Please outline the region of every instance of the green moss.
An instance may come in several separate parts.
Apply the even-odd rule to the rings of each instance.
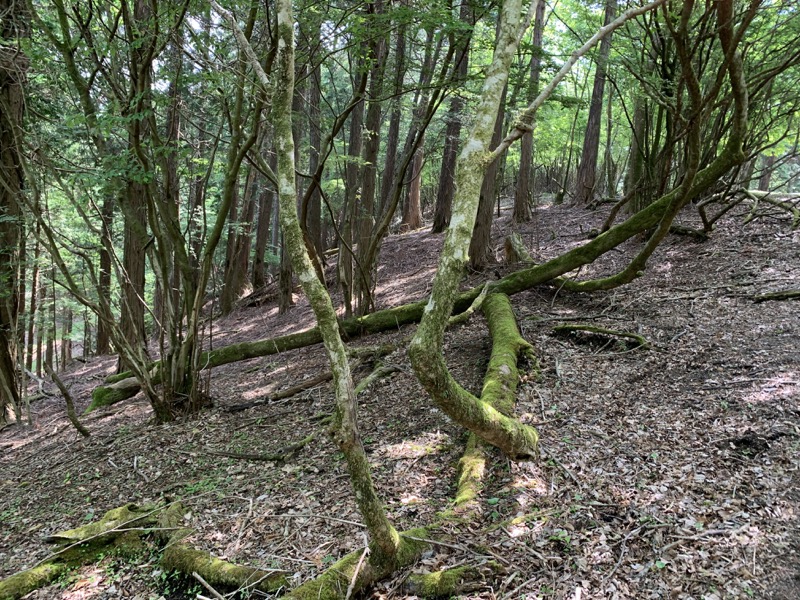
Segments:
[[[16,600],[37,589],[52,582],[68,569],[67,564],[48,562],[30,569],[20,572],[0,581],[0,600]]]
[[[296,600],[343,600],[363,554],[363,550],[358,550],[347,555],[335,563],[316,579],[307,582],[291,591],[285,598]],[[414,563],[430,545],[425,541],[430,534],[428,528],[415,528],[399,534],[400,540],[393,561],[387,564],[375,565],[371,560],[365,560],[358,571],[353,591],[355,593],[367,586],[390,575],[396,570]]]
[[[457,508],[465,506],[476,498],[482,489],[482,484],[486,463],[486,456],[482,444],[474,434],[470,434],[465,451],[459,462],[457,489],[454,504]]]
[[[63,544],[72,544],[77,542],[98,540],[105,544],[108,540],[105,534],[116,537],[121,533],[114,531],[122,526],[127,528],[147,526],[155,524],[154,507],[150,506],[139,507],[134,504],[128,504],[123,506],[107,511],[100,520],[77,528],[56,533],[49,537],[47,541]]]
[[[472,566],[462,566],[454,568],[425,574],[413,574],[408,577],[405,587],[407,592],[423,598],[447,598],[458,595],[464,581],[481,577],[480,572]]]
[[[189,575],[194,572],[198,573],[209,583],[216,586],[224,586],[230,588],[237,588],[250,586],[263,592],[274,592],[286,585],[286,576],[282,573],[268,572],[253,568],[234,564],[212,556],[207,552],[195,549],[183,544],[174,544],[166,548],[163,554],[161,563],[166,569],[177,571]]]
[[[92,401],[84,412],[85,415],[99,408],[109,406],[132,397],[138,393],[140,387],[127,386],[123,388],[117,388],[109,386],[99,386],[92,391]]]

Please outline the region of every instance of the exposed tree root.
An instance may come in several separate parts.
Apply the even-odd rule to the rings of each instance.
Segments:
[[[406,593],[424,598],[448,598],[479,590],[486,586],[486,580],[491,578],[497,573],[502,572],[502,567],[494,561],[490,561],[481,566],[471,566],[467,565],[430,573],[411,574],[407,579],[404,586]]]
[[[346,596],[348,588],[354,594],[387,577],[397,570],[410,565],[417,561],[425,550],[429,549],[429,544],[425,541],[430,535],[431,528],[418,528],[400,533],[400,542],[394,560],[385,564],[375,564],[372,560],[362,561],[363,550],[354,551],[338,561],[318,577],[305,583],[288,593],[285,598],[297,600],[343,600]]]
[[[635,341],[637,346],[646,349],[650,348],[650,344],[646,338],[638,334],[628,332],[624,332],[591,325],[576,324],[574,325],[562,325],[554,327],[554,331],[562,333],[584,332],[597,335],[616,337],[629,339]]]

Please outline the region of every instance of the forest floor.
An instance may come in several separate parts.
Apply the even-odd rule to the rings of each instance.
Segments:
[[[525,378],[518,394],[517,413],[541,432],[542,460],[515,464],[494,452],[479,512],[474,521],[451,528],[413,570],[430,571],[453,565],[499,562],[504,570],[461,598],[483,599],[800,599],[800,314],[797,301],[754,303],[753,294],[800,287],[800,231],[791,231],[787,219],[769,217],[744,225],[745,208],[728,215],[707,243],[671,235],[657,252],[644,276],[621,289],[584,295],[542,286],[511,298],[524,336],[534,345],[542,376]],[[33,428],[11,426],[0,434],[0,578],[36,564],[49,554],[43,537],[85,523],[126,502],[181,500],[191,509],[194,545],[238,563],[287,570],[294,584],[312,577],[347,552],[363,548],[365,539],[340,453],[324,433],[319,417],[330,413],[334,401],[328,384],[232,415],[225,407],[264,398],[327,369],[322,347],[316,346],[216,368],[209,379],[215,407],[194,418],[156,427],[142,395],[82,419],[93,435],[83,441],[65,418],[62,399],[56,395],[32,404]],[[359,420],[378,488],[398,530],[426,524],[452,502],[456,466],[467,436],[433,405],[414,378],[403,349],[384,359],[400,370],[370,386],[360,397]],[[156,555],[130,561],[109,556],[35,593],[30,598],[193,598],[199,589],[160,570]],[[429,290],[442,237],[423,230],[390,237],[383,248],[377,308],[423,298]],[[536,260],[547,259],[581,243],[606,214],[573,207],[541,205],[533,222],[517,229]],[[313,325],[307,304],[299,296],[295,308],[280,317],[274,304],[245,308],[213,323],[213,346],[286,334]],[[469,322],[448,330],[446,357],[458,381],[478,393],[491,346],[483,316],[475,315]],[[81,410],[89,403],[91,390],[115,369],[113,356],[73,364],[64,375]],[[646,350],[603,336],[555,334],[555,325],[589,324],[643,335],[652,345]],[[312,442],[282,464],[222,457],[216,452],[269,453],[318,431]],[[628,259],[642,241],[634,239],[579,274],[581,278],[612,272]],[[382,599],[414,598],[403,591],[404,571],[364,596]],[[414,326],[353,341],[354,346],[407,338]],[[510,227],[506,214],[494,226],[498,248]],[[500,264],[487,272],[493,279],[514,269]],[[466,283],[476,286],[484,276],[475,274]]]

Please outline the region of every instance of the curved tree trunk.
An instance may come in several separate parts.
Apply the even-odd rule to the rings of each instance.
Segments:
[[[494,259],[491,244],[491,231],[493,223],[493,210],[497,196],[497,179],[499,167],[499,161],[493,161],[485,170],[480,196],[480,200],[475,224],[470,242],[469,253],[469,265],[471,269],[478,271],[486,267]],[[499,107],[489,148],[494,148],[501,141],[504,121],[504,109],[507,90],[507,84],[501,92]]]
[[[294,80],[294,25],[291,0],[277,0],[277,20],[278,52],[276,59],[278,83],[274,97],[275,137],[278,160],[277,171],[281,227],[284,234],[286,248],[319,324],[319,328],[330,362],[333,375],[336,404],[333,429],[334,437],[347,462],[356,501],[371,537],[370,545],[371,549],[370,563],[377,565],[391,563],[403,542],[389,521],[372,483],[369,463],[362,444],[356,421],[356,399],[346,351],[339,331],[337,317],[327,290],[318,278],[308,253],[298,219],[291,103]],[[259,75],[262,85],[269,86],[269,80],[256,61],[252,66]]]
[[[525,24],[521,23],[522,6],[520,0],[510,0],[503,3],[499,19],[496,45],[493,60],[487,71],[479,103],[475,110],[474,123],[457,163],[456,178],[457,199],[440,258],[431,296],[420,324],[409,348],[409,355],[415,374],[436,403],[454,420],[503,450],[508,455],[515,458],[527,458],[535,455],[538,436],[534,430],[503,414],[490,405],[475,398],[455,382],[445,364],[442,352],[444,331],[453,308],[457,289],[467,259],[467,249],[473,233],[486,167],[485,158],[495,131],[502,96],[508,80],[508,71]]]

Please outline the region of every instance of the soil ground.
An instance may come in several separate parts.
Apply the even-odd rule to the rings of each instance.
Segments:
[[[543,286],[511,298],[524,336],[535,346],[542,377],[525,377],[518,395],[517,414],[540,430],[543,459],[515,465],[495,452],[477,520],[454,527],[412,570],[430,571],[449,566],[499,561],[504,570],[461,597],[487,599],[645,599],[800,598],[800,347],[798,302],[753,303],[753,294],[800,287],[800,232],[792,232],[786,219],[769,216],[743,226],[744,209],[730,213],[707,243],[672,235],[657,252],[643,277],[618,290],[583,295]],[[86,523],[127,502],[181,500],[191,509],[192,543],[234,562],[286,570],[295,584],[314,576],[346,552],[363,548],[365,539],[341,457],[318,421],[333,408],[329,384],[239,413],[226,413],[226,406],[267,397],[327,369],[321,346],[215,368],[209,379],[215,407],[199,416],[156,427],[142,395],[82,419],[93,435],[85,441],[70,427],[58,394],[31,405],[32,427],[10,426],[0,433],[0,578],[33,565],[47,556],[46,535]],[[426,524],[452,500],[456,465],[467,437],[424,395],[402,349],[384,359],[400,371],[371,385],[360,398],[359,420],[379,491],[398,530]],[[32,594],[30,598],[195,598],[199,587],[159,570],[157,554],[130,561],[110,556]],[[390,237],[384,246],[377,300],[379,309],[424,297],[429,288],[442,238],[425,230]],[[544,205],[519,232],[537,262],[581,243],[606,214],[573,207]],[[298,296],[296,307],[280,317],[274,304],[245,308],[213,323],[213,346],[304,330],[313,323],[307,304]],[[446,357],[459,382],[478,393],[491,346],[482,316],[447,331]],[[81,411],[89,402],[91,390],[115,369],[114,356],[73,364],[63,375]],[[612,337],[554,333],[555,325],[591,324],[642,335],[652,344],[648,351]],[[222,457],[215,452],[271,453],[316,431],[316,439],[283,464]],[[633,240],[578,274],[580,278],[610,273],[630,258],[642,241]],[[403,588],[405,571],[364,595],[384,599],[412,598]],[[352,342],[369,345],[410,336],[413,326]],[[494,228],[498,249],[511,225],[504,213]],[[516,267],[498,264],[486,273],[495,278]],[[479,284],[486,274],[470,274],[468,285]]]

